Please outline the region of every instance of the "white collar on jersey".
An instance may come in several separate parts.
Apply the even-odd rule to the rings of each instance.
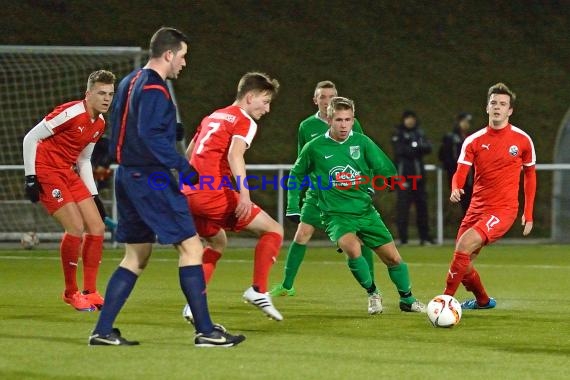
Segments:
[[[315,115],[316,118],[322,121],[326,124],[328,125],[328,120],[326,119],[321,118],[319,114],[319,111],[317,111],[317,113]]]
[[[344,144],[353,134],[353,130],[351,130],[348,136],[345,140],[341,141],[338,141],[330,137],[330,128],[325,134],[325,138],[328,138],[335,142],[337,142],[339,144]]]

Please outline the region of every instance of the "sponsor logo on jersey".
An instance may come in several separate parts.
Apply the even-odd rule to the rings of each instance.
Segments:
[[[491,144],[481,144],[481,147],[484,149],[489,150]]]
[[[329,172],[329,178],[331,178],[333,186],[339,188],[347,187],[351,187],[355,185],[360,183],[361,176],[360,175],[360,171],[356,170],[349,165],[344,166],[336,166],[332,168]]]
[[[82,133],[85,127],[83,126],[78,126],[77,128],[80,132],[81,133]]]
[[[316,136],[319,134],[317,133],[311,133],[310,136],[311,138]]]
[[[359,159],[361,154],[360,147],[361,146],[350,146],[350,154],[351,158],[355,159]]]
[[[334,156],[333,154],[329,155],[325,155],[324,158],[327,159],[328,159]]]
[[[93,138],[96,138],[99,134],[101,132],[98,131],[97,130],[93,136]]]
[[[510,146],[509,150],[509,154],[512,156],[516,156],[518,154],[519,150],[517,146],[515,145],[511,145],[513,146]]]

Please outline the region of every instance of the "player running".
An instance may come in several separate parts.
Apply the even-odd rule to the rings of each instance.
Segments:
[[[525,132],[509,123],[509,118],[512,114],[516,96],[504,83],[497,83],[489,88],[487,99],[488,126],[467,137],[463,144],[458,161],[457,169],[452,181],[451,202],[456,203],[460,201],[464,193],[463,187],[470,168],[474,166],[475,172],[473,193],[471,203],[458,231],[454,255],[448,272],[444,294],[454,296],[461,282],[476,298],[462,303],[462,309],[490,309],[496,306],[496,300],[489,297],[473,264],[482,247],[498,240],[511,228],[517,216],[519,186],[521,167],[524,175],[524,210],[521,221],[523,228],[523,236],[529,235],[533,227],[533,211],[536,186],[536,175],[535,168],[536,156],[532,140]]]
[[[282,283],[274,285],[270,292],[271,296],[294,296],[296,292],[293,284],[305,255],[308,243],[314,234],[316,228],[325,229],[320,216],[320,210],[317,205],[317,199],[316,190],[308,189],[305,194],[300,214],[287,212],[286,217],[298,225],[293,241],[289,247],[284,270],[284,278]],[[324,134],[329,128],[326,111],[331,99],[337,96],[337,90],[335,84],[330,81],[322,81],[316,84],[313,100],[318,109],[317,113],[308,117],[300,123],[298,131],[298,155],[307,143],[316,137]],[[374,264],[372,251],[368,247],[362,246],[362,254],[366,259],[370,269],[372,278],[374,278]],[[363,133],[362,128],[359,122],[355,117],[353,129],[354,132]],[[376,303],[372,298],[369,310],[371,314],[378,313]]]
[[[116,175],[115,188],[119,218],[116,233],[116,240],[125,244],[125,256],[109,280],[105,294],[106,301],[93,332],[88,341],[88,345],[121,346],[139,345],[138,341],[127,340],[113,324],[133,289],[138,278],[148,264],[156,237],[161,244],[173,244],[179,253],[178,270],[180,286],[185,297],[194,312],[196,332],[194,343],[196,347],[228,347],[237,345],[245,339],[243,335],[231,336],[222,326],[213,324],[209,315],[205,285],[202,268],[202,247],[184,197],[179,192],[177,182],[169,171],[175,168],[186,181],[197,177],[195,171],[175,149],[176,127],[176,110],[165,81],[168,77],[174,80],[185,66],[188,40],[182,32],[174,28],[162,27],[154,34],[150,42],[150,58],[145,66],[132,72],[120,82],[111,114],[111,126],[110,151],[119,164]]]
[[[361,243],[373,249],[383,263],[387,265],[390,278],[395,285],[400,295],[399,309],[408,312],[425,312],[425,306],[412,295],[411,286],[407,264],[403,261],[393,241],[392,236],[384,224],[367,191],[368,184],[375,180],[367,177],[366,172],[385,179],[398,174],[392,162],[374,142],[366,136],[352,131],[354,120],[354,102],[348,98],[336,97],[330,101],[327,111],[330,128],[324,135],[315,138],[303,148],[290,174],[288,198],[288,211],[299,213],[300,194],[301,190],[299,185],[312,173],[317,182],[312,185],[317,189],[318,202],[327,234],[344,251],[348,258],[348,265],[357,282],[367,291],[368,297],[376,299],[378,313],[383,312],[382,299],[371,275],[369,267],[361,252]]]
[[[103,306],[104,300],[97,290],[96,281],[102,256],[106,214],[98,193],[90,160],[95,144],[103,134],[105,129],[105,121],[102,114],[107,112],[114,95],[115,74],[105,70],[98,70],[89,75],[84,99],[70,102],[58,106],[27,133],[23,141],[23,157],[25,169],[25,194],[34,203],[40,201],[48,212],[61,224],[65,231],[60,244],[60,254],[65,283],[63,301],[79,311],[92,311]],[[83,263],[83,292],[79,292],[76,275],[80,255]]]
[[[256,72],[245,73],[239,82],[235,102],[229,106],[215,111],[210,115],[203,119],[187,150],[187,154],[191,163],[201,175],[200,183],[194,186],[185,185],[183,190],[193,215],[198,233],[207,242],[203,257],[203,265],[206,283],[210,281],[217,263],[227,245],[227,238],[224,230],[236,231],[247,230],[260,236],[255,248],[253,278],[252,286],[244,292],[243,299],[260,309],[272,319],[280,322],[283,318],[281,314],[274,306],[271,297],[267,292],[267,286],[270,269],[276,260],[283,240],[283,227],[258,206],[251,201],[247,183],[244,156],[245,152],[250,146],[257,130],[257,120],[270,111],[270,104],[278,91],[279,83],[265,74]],[[184,316],[191,321],[192,316],[186,306]],[[233,188],[232,179],[236,182],[239,192]]]

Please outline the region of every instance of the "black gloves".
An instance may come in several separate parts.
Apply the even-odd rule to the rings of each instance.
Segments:
[[[191,185],[195,185],[199,183],[199,174],[195,168],[191,165],[189,165],[190,169],[189,171],[183,173],[179,173],[180,179],[181,184]]]
[[[40,194],[43,192],[40,184],[37,179],[36,175],[26,175],[25,178],[25,193],[27,198],[33,203],[39,202]]]
[[[300,222],[300,215],[298,214],[292,214],[290,215],[286,215],[286,218],[292,222],[296,224],[299,224]]]
[[[177,123],[176,128],[176,141],[182,141],[184,138],[185,132],[184,125],[181,123]]]

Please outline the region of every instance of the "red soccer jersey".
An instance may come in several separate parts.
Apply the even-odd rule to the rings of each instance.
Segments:
[[[227,156],[233,138],[243,139],[249,148],[257,130],[257,124],[244,110],[237,106],[233,105],[217,110],[210,115],[203,119],[193,139],[195,145],[190,162],[201,176],[200,185],[195,186],[197,191],[210,189],[209,182],[214,190],[219,189],[221,184],[227,188],[232,175]],[[184,193],[191,192],[191,188],[184,186]]]
[[[536,156],[532,140],[523,130],[509,124],[498,131],[488,126],[467,137],[462,147],[458,162],[459,163],[475,167],[475,173],[473,195],[470,205],[470,209],[476,209],[482,212],[498,209],[518,210],[518,196],[521,170],[523,166],[535,166]]]
[[[88,144],[97,142],[104,132],[105,126],[105,120],[101,114],[96,120],[92,120],[85,107],[85,101],[73,101],[59,106],[46,116],[44,120],[45,125],[50,129],[53,135],[39,142],[36,155],[36,168],[50,169],[67,168],[76,163],[78,157],[81,152]]]

